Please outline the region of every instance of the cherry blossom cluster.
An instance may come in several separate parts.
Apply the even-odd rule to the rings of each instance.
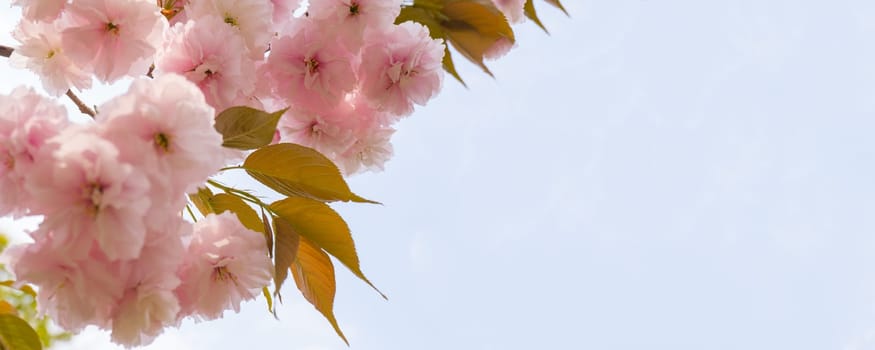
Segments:
[[[112,331],[112,341],[130,346],[148,343],[168,326],[178,325],[185,316],[203,320],[219,318],[226,309],[238,311],[241,301],[254,298],[270,283],[272,267],[263,234],[246,229],[232,213],[209,215],[193,225],[180,216],[186,203],[185,194],[193,192],[235,155],[222,150],[222,137],[213,127],[215,112],[196,85],[173,73],[150,80],[145,78],[134,81],[128,92],[102,105],[93,124],[76,124],[68,121],[65,108],[25,87],[0,98],[0,192],[0,215],[41,215],[44,219],[32,236],[34,242],[13,250],[13,269],[19,281],[37,286],[39,308],[66,329],[77,332],[89,324]]]
[[[13,36],[21,43],[12,56],[13,64],[36,71],[48,93],[58,96],[72,88],[85,90],[91,86],[92,76],[106,84],[130,76],[180,74],[198,86],[211,106],[218,111],[234,106],[244,105],[260,109],[289,109],[281,120],[279,131],[282,139],[314,148],[334,160],[345,174],[381,169],[392,153],[390,140],[395,122],[435,96],[442,84],[443,42],[430,37],[427,27],[413,22],[393,24],[402,7],[401,0],[312,0],[302,6],[293,0],[158,0],[113,0],[12,0],[23,9],[23,18]]]

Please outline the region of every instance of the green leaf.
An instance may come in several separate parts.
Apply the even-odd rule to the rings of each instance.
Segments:
[[[546,33],[549,34],[549,32],[541,21],[538,16],[532,0],[526,0],[526,2],[524,5],[524,12],[526,17],[530,19]]]
[[[300,243],[297,256],[292,266],[292,273],[297,286],[303,295],[330,323],[340,338],[349,346],[349,343],[341,330],[333,313],[333,306],[336,289],[335,275],[333,265],[328,255],[321,249],[307,239],[302,237]]]
[[[277,216],[274,220],[276,239],[275,266],[274,280],[275,288],[274,295],[280,296],[280,290],[288,275],[288,272],[295,260],[299,247],[300,237],[295,231],[290,223],[286,220]]]
[[[38,335],[29,324],[17,316],[10,314],[0,314],[0,346],[5,350],[41,350],[42,346]]]
[[[299,197],[291,197],[272,203],[270,206],[272,211],[287,222],[294,232],[312,242],[336,258],[356,275],[379,293],[382,297],[387,298],[365,276],[361,270],[353,239],[346,223],[334,210],[324,203],[310,199]]]
[[[225,147],[243,150],[250,150],[259,148],[267,145],[271,143],[275,134],[277,124],[280,118],[288,108],[273,113],[269,113],[245,106],[231,107],[221,112],[215,119],[215,128],[219,133],[223,135],[223,146]]]
[[[264,225],[256,211],[237,196],[225,193],[219,193],[210,198],[207,202],[217,215],[229,210],[236,215],[239,221],[248,229],[265,234],[264,229]]]
[[[264,147],[255,151],[247,157],[242,166],[250,176],[279,193],[291,196],[299,196],[327,202],[340,200],[345,201],[376,203],[352,193],[336,165],[323,155],[314,149],[291,143],[281,143]]]
[[[545,0],[548,4],[552,5],[557,8],[561,10],[564,14],[569,15],[569,14],[559,0]]]

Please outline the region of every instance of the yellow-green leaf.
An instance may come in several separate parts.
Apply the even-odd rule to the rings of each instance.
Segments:
[[[215,211],[209,205],[209,200],[213,195],[209,189],[204,187],[205,188],[198,188],[198,192],[193,194],[188,195],[190,200],[196,207],[201,214],[205,216]]]
[[[267,304],[268,310],[274,317],[274,318],[278,319],[277,315],[273,306],[273,299],[267,286],[266,286],[262,288],[262,293],[265,298]]]
[[[548,3],[559,9],[564,13],[567,15],[569,15],[565,8],[564,7],[559,0],[544,0]]]
[[[276,239],[275,266],[274,280],[275,288],[274,294],[279,296],[281,288],[288,275],[288,272],[295,260],[299,247],[300,237],[295,231],[289,222],[281,217],[275,217],[274,222]]]
[[[274,254],[274,236],[272,228],[269,220],[264,211],[264,208],[261,208],[262,221],[264,226],[264,231],[266,235],[267,239],[268,251],[270,257],[273,258]]]
[[[281,143],[264,147],[255,151],[247,157],[242,166],[250,176],[274,190],[285,195],[305,197],[321,201],[347,201],[377,203],[361,197],[351,192],[336,165],[323,155],[314,149],[291,143]]]
[[[524,12],[526,17],[530,19],[545,32],[549,34],[549,32],[541,21],[538,16],[532,0],[526,0],[524,7]]]
[[[207,202],[217,215],[229,210],[236,215],[239,221],[247,228],[254,231],[259,232],[264,234],[264,225],[259,217],[258,213],[241,199],[233,195],[225,193],[219,193],[210,198]]]
[[[290,227],[299,235],[309,240],[336,258],[357,276],[386,298],[365,276],[361,270],[353,239],[346,223],[334,210],[324,203],[307,198],[297,197],[290,197],[270,204],[271,210],[281,218],[287,221]]]
[[[17,315],[18,313],[17,309],[13,305],[6,301],[2,300],[0,300],[0,314],[10,314]]]
[[[454,63],[452,59],[450,50],[447,42],[444,42],[445,52],[442,61],[443,69],[460,82],[463,86],[467,88],[467,85],[456,70]]]
[[[16,316],[11,314],[0,314],[0,348],[7,350],[41,350],[42,346],[38,335],[27,322]]]
[[[292,273],[297,286],[303,295],[330,323],[338,335],[348,346],[349,343],[341,330],[333,313],[333,306],[336,289],[336,285],[334,269],[329,256],[313,243],[302,237],[300,243],[297,256],[292,266]]]
[[[219,133],[223,135],[223,146],[243,150],[250,150],[262,147],[271,143],[275,134],[277,124],[281,116],[285,113],[286,109],[271,113],[244,106],[231,107],[219,113],[215,120],[215,128]]]
[[[474,1],[452,1],[444,4],[441,13],[448,18],[441,23],[447,39],[458,52],[480,67],[483,71],[492,76],[491,72],[485,64],[484,59],[486,53],[502,40],[509,41],[511,45],[515,40],[514,33],[504,15],[493,6],[484,4]]]

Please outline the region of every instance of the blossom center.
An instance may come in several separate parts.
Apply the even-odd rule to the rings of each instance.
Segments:
[[[226,266],[218,266],[214,268],[212,277],[214,281],[219,281],[221,282],[230,281],[236,284],[237,279],[236,276],[229,271]]]
[[[153,136],[154,143],[158,148],[162,150],[166,153],[169,151],[170,142],[170,138],[169,136],[162,132],[158,132]]]
[[[107,22],[109,23],[106,23],[105,30],[110,33],[116,35],[120,34],[119,33],[119,27],[118,25],[111,22]]]
[[[230,25],[235,27],[239,25],[237,18],[234,17],[230,14],[226,13],[224,18],[224,22]]]
[[[349,7],[350,16],[355,16],[359,14],[360,12],[359,4],[356,2],[352,2],[350,6]]]
[[[10,170],[14,169],[15,165],[15,160],[11,153],[7,151],[4,155],[3,163],[5,167],[9,170]]]
[[[319,66],[319,62],[314,58],[310,58],[309,60],[305,60],[305,65],[307,69],[310,74],[314,74],[319,71],[318,70]]]
[[[56,51],[54,50],[50,50],[46,55],[46,59],[51,59],[56,53]]]
[[[92,182],[85,187],[84,192],[85,197],[90,201],[90,205],[89,209],[92,214],[96,214],[99,210],[101,206],[103,192],[104,188],[100,183]]]

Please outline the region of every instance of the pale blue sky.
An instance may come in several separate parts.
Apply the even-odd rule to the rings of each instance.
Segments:
[[[351,178],[352,189],[385,205],[336,205],[352,227],[366,274],[391,298],[388,302],[340,269],[336,313],[355,350],[536,349],[875,349],[875,71],[875,3],[868,1],[737,1],[566,0],[571,19],[546,6],[538,7],[553,35],[547,36],[529,23],[518,29],[519,47],[491,66],[498,79],[486,77],[469,64],[458,63],[469,90],[447,78],[443,94],[401,124],[394,140],[396,153],[385,172]],[[346,349],[327,323],[300,298],[288,292],[278,322],[269,317],[261,300],[219,322],[187,324],[159,339],[150,349],[225,349],[281,347],[285,349]],[[0,60],[0,92],[8,92],[15,83],[36,84],[28,74],[15,72]],[[103,335],[90,332],[65,349],[112,349]],[[10,27],[11,10],[3,10],[3,28]],[[84,94],[98,101],[109,90]]]

